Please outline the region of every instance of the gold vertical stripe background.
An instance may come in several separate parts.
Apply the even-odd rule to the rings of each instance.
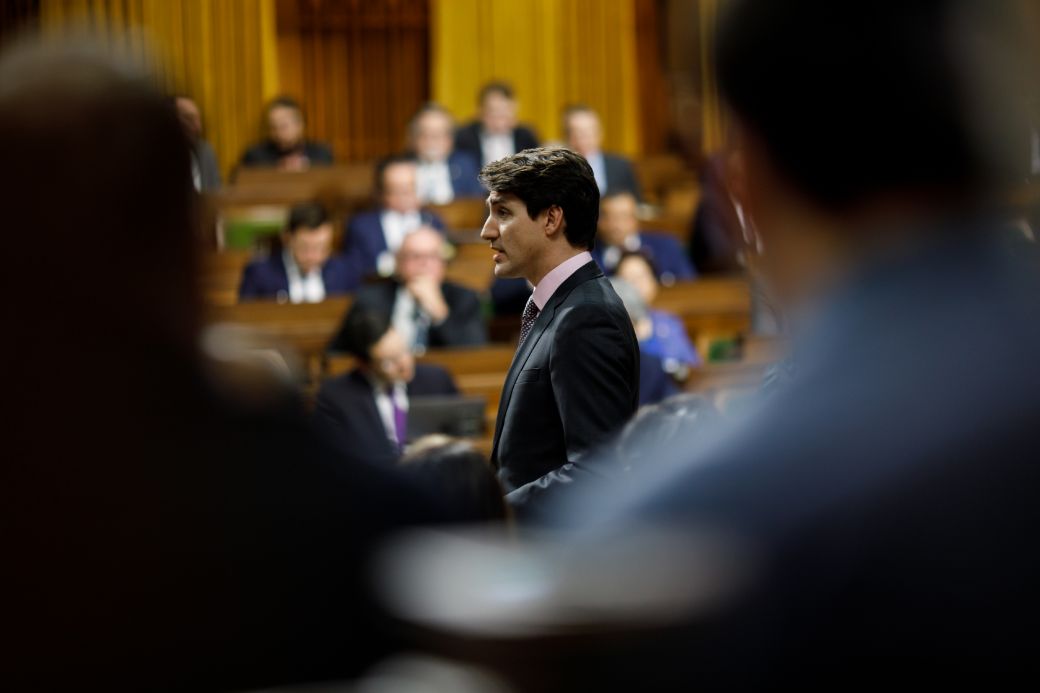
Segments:
[[[560,112],[568,103],[585,102],[599,111],[605,125],[605,148],[634,156],[641,152],[639,120],[634,0],[431,0],[431,87],[433,97],[465,121],[476,114],[476,93],[484,82],[497,78],[511,82],[518,94],[521,120],[534,125],[543,141],[561,139]]]
[[[157,56],[159,86],[172,92],[183,92],[194,98],[202,111],[206,138],[214,146],[225,180],[245,148],[261,136],[261,116],[264,104],[278,92],[277,50],[274,0],[41,0],[41,24],[46,34],[58,35],[66,28],[87,26],[112,42],[125,46],[136,55],[143,55],[148,48]],[[142,36],[150,45],[147,49],[143,44]]]

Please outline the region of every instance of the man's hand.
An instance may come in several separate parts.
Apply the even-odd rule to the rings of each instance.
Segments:
[[[430,317],[433,324],[438,324],[444,321],[449,315],[449,309],[441,290],[440,284],[433,277],[423,276],[414,279],[406,285],[407,290],[421,307]]]

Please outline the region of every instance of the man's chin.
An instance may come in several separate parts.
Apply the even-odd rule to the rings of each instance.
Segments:
[[[508,264],[504,263],[496,263],[494,266],[494,274],[496,278],[503,279],[509,279],[516,278],[518,275],[512,270]]]

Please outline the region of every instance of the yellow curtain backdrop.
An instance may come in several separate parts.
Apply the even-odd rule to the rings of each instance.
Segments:
[[[261,135],[262,110],[265,103],[278,93],[278,80],[274,0],[41,0],[41,24],[45,34],[58,34],[66,27],[86,27],[113,42],[142,54],[149,48],[158,60],[156,70],[161,88],[190,95],[198,104],[203,116],[204,135],[214,147],[225,179],[245,148]]]
[[[725,141],[726,128],[718,91],[713,57],[715,36],[718,19],[718,0],[699,0],[700,22],[700,44],[701,54],[703,153],[710,154],[721,148]]]
[[[632,155],[640,154],[639,99],[636,60],[635,0],[431,0],[431,87],[433,97],[464,121],[476,114],[476,96],[481,85],[494,78],[509,81],[518,93],[521,120],[535,126],[544,141],[561,139],[560,116],[562,108],[573,102],[587,103],[600,113],[605,129],[604,148]]]

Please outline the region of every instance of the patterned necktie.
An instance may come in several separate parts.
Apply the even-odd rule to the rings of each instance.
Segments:
[[[407,413],[399,405],[395,397],[394,386],[391,385],[387,387],[386,393],[391,401],[394,420],[395,434],[399,448],[403,449],[406,443],[407,427]]]
[[[520,335],[518,345],[518,351],[529,334],[540,311],[532,297],[526,304],[522,315]]]

